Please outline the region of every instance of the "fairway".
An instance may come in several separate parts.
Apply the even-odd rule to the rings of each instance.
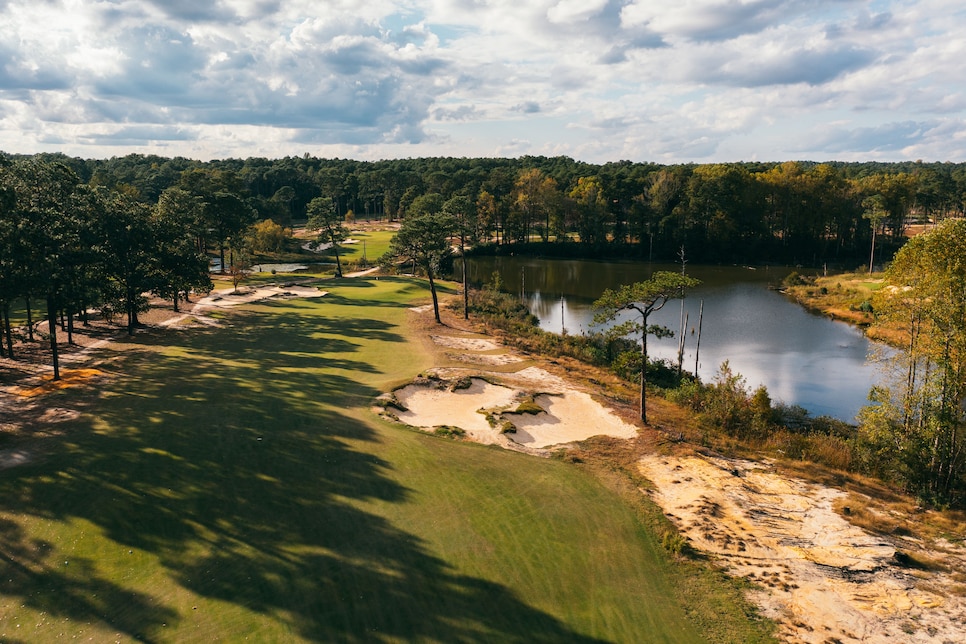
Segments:
[[[80,638],[98,641],[294,641],[701,642],[674,597],[667,558],[629,505],[585,471],[573,465],[430,436],[380,420],[368,409],[376,396],[431,365],[419,343],[407,343],[409,306],[426,301],[426,291],[419,281],[347,279],[326,283],[326,298],[265,303],[225,313],[222,327],[159,330],[104,348],[110,380],[96,388],[72,388],[49,394],[48,406],[81,410],[80,418],[62,423],[34,462],[0,472],[0,543],[4,557],[0,595],[0,641],[31,641]]]

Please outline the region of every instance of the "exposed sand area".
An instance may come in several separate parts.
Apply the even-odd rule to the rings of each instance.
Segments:
[[[492,366],[500,365],[508,368],[499,372],[482,370],[479,366],[432,370],[432,376],[392,392],[397,407],[403,409],[392,412],[395,417],[409,425],[429,430],[442,426],[459,427],[472,440],[487,444],[498,444],[511,448],[541,449],[574,442],[601,435],[628,438],[637,436],[637,428],[627,423],[597,402],[589,393],[542,369],[525,365],[525,359],[506,349],[490,338],[454,334],[434,334],[429,337],[437,346],[452,350],[447,354],[452,360],[469,365]],[[517,413],[521,402],[527,406],[528,412]],[[471,377],[469,386],[465,387],[467,377]]]
[[[698,455],[672,457],[653,454],[640,460],[641,473],[656,485],[651,495],[683,533],[693,548],[711,555],[733,575],[744,577],[764,587],[752,594],[765,615],[780,623],[779,637],[785,642],[966,642],[966,603],[959,578],[966,569],[966,548],[945,542],[941,552],[910,539],[874,535],[852,525],[833,509],[833,502],[845,493],[778,474],[768,464]],[[896,551],[942,559],[947,572],[898,565]]]

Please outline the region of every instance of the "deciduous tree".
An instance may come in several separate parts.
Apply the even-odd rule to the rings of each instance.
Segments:
[[[885,276],[886,286],[879,291],[874,303],[879,322],[899,325],[907,332],[907,346],[889,361],[892,383],[873,392],[877,405],[863,409],[861,431],[868,444],[894,464],[915,491],[932,500],[947,503],[961,502],[966,494],[966,314],[966,220],[947,220],[936,228],[912,239],[897,253]]]

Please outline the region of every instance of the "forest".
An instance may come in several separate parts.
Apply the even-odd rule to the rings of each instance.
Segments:
[[[31,335],[39,310],[49,323],[48,340],[57,379],[58,326],[70,336],[75,321],[91,313],[125,316],[128,332],[133,333],[150,293],[172,301],[175,308],[192,293],[211,290],[209,269],[216,254],[223,273],[244,270],[237,258],[283,249],[295,223],[319,229],[319,239],[338,247],[354,221],[385,220],[403,223],[391,251],[421,263],[432,278],[435,258],[457,244],[474,252],[670,260],[684,247],[690,261],[753,264],[773,262],[865,270],[888,264],[903,248],[914,225],[961,231],[937,224],[962,217],[966,208],[966,163],[741,163],[666,166],[625,162],[591,165],[564,157],[503,159],[430,158],[369,162],[337,159],[299,158],[202,161],[135,155],[105,160],[85,160],[57,154],[0,157],[0,357],[15,358],[13,307]],[[936,322],[925,319],[935,295],[930,290],[919,299],[912,338],[925,328],[952,329],[925,359],[926,343],[912,345],[910,365],[924,364],[925,375],[909,376],[896,412],[862,419],[866,439],[848,448],[853,463],[866,460],[865,471],[890,466],[883,478],[902,480],[944,502],[962,500],[966,454],[956,431],[961,424],[954,403],[962,398],[948,383],[963,382],[959,348],[961,325],[944,322],[948,307],[938,309]],[[923,437],[935,417],[935,440],[922,449],[903,449],[897,436]],[[907,410],[925,400],[920,385],[939,390],[939,402],[917,415]],[[904,299],[896,307],[901,318],[911,308]],[[422,248],[433,235],[438,253]],[[913,278],[906,275],[893,283],[907,287]],[[925,461],[907,462],[902,455],[917,454]],[[415,223],[432,222],[422,234]],[[941,301],[959,301],[946,293]],[[876,303],[887,314],[888,302]],[[958,269],[938,272],[958,276]]]
[[[476,239],[502,246],[553,242],[536,253],[593,255],[606,246],[608,256],[672,260],[683,244],[694,261],[759,263],[777,262],[819,265],[828,261],[849,265],[866,258],[875,221],[886,259],[899,246],[907,224],[961,215],[966,209],[966,164],[909,162],[821,163],[806,162],[663,165],[625,161],[596,165],[561,157],[398,159],[372,162],[304,157],[231,159],[206,162],[134,154],[105,160],[86,160],[51,154],[31,156],[32,163],[61,164],[75,173],[78,183],[114,189],[153,206],[167,189],[178,187],[199,196],[214,192],[237,195],[259,220],[271,219],[284,227],[306,219],[306,208],[313,198],[330,197],[338,214],[348,219],[402,219],[417,196],[438,193],[444,201],[458,195],[468,197],[476,204]]]

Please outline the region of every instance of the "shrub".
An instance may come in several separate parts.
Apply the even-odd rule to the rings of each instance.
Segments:
[[[688,547],[686,538],[675,529],[669,528],[662,533],[662,545],[666,551],[674,555],[682,555],[687,551]]]
[[[438,436],[452,438],[460,438],[464,437],[466,432],[461,428],[453,426],[443,425],[445,426],[438,426],[434,428],[433,433]]]
[[[802,285],[807,283],[807,280],[796,271],[795,270],[783,279],[782,284],[786,287],[797,286]]]

